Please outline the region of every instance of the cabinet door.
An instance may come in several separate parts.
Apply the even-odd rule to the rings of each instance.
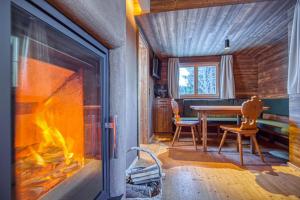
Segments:
[[[164,123],[165,125],[164,129],[165,127],[165,132],[172,132],[172,121],[173,113],[171,108],[170,101],[166,106],[165,104],[164,113],[165,119]]]
[[[170,101],[169,99],[156,99],[155,103],[154,104],[154,116],[153,114],[154,132],[157,133],[165,133],[172,132],[172,115],[173,117]]]
[[[159,127],[159,132],[166,132],[167,127],[166,123],[167,125],[167,116],[166,118],[167,112],[167,106],[165,105],[160,105],[159,108],[159,116],[158,120],[159,120],[158,122],[160,126]]]
[[[158,108],[159,108],[158,111],[157,124],[158,122],[158,132],[169,132],[171,131],[170,126],[170,124],[172,116],[170,114],[170,109],[168,105],[164,104],[163,105],[159,105]]]
[[[154,133],[159,133],[159,124],[160,118],[159,120],[160,116],[159,105],[156,103],[154,103],[153,116],[153,127]]]

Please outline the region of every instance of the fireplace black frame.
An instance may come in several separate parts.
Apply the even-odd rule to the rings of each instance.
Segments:
[[[44,0],[0,0],[0,23],[1,25],[0,38],[0,118],[0,186],[1,190],[0,195],[0,199],[5,199],[7,200],[14,199],[14,192],[12,187],[12,183],[14,176],[12,168],[13,154],[13,111],[12,100],[11,55],[10,57],[11,49],[10,43],[11,29],[11,7],[14,5],[23,9],[42,20],[92,51],[98,55],[101,63],[101,75],[100,80],[102,85],[101,96],[103,109],[102,118],[102,138],[103,166],[104,190],[100,192],[96,198],[100,200],[109,198],[110,185],[109,180],[109,136],[108,129],[105,129],[105,123],[109,122],[109,74],[108,49],[96,40],[77,25],[70,20]]]

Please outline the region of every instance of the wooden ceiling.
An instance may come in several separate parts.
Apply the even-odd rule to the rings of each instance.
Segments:
[[[168,11],[179,10],[197,8],[209,7],[218,6],[231,5],[245,3],[249,3],[267,1],[276,1],[274,0],[151,0],[151,4],[150,7],[151,13],[165,12]]]
[[[167,57],[172,56],[176,57],[193,56],[219,55],[237,52],[241,52],[255,56],[264,49],[287,38],[288,34],[288,24],[292,17],[292,9],[297,1],[294,0],[275,0],[271,1],[266,1],[243,4],[221,6],[192,9],[147,14],[136,17],[138,22],[153,50],[159,57]],[[227,37],[230,39],[231,47],[229,51],[224,51],[224,41]]]

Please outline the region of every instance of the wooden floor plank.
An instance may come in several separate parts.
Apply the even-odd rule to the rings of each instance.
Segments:
[[[144,145],[142,146],[148,148],[154,152],[162,162],[163,167],[166,177],[164,181],[164,192],[163,196],[165,200],[245,200],[254,200],[261,199],[265,200],[294,199],[300,199],[300,172],[290,167],[282,160],[273,157],[267,153],[270,149],[261,145],[266,159],[266,163],[261,163],[259,155],[253,155],[245,149],[244,159],[245,163],[244,167],[239,166],[239,155],[236,151],[235,143],[232,145],[224,144],[224,151],[219,155],[217,152],[217,144],[214,148],[210,148],[211,152],[203,153],[200,148],[196,152],[190,142],[183,142],[176,145],[178,147],[169,149],[169,143],[157,141],[153,144]],[[147,158],[141,155],[142,160],[151,160]]]

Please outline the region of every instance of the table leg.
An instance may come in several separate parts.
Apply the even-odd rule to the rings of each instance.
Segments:
[[[237,115],[237,125],[240,126],[241,124],[241,116],[239,115]]]
[[[203,143],[203,151],[206,152],[207,150],[207,115],[204,111],[202,114],[202,127]]]
[[[250,150],[252,154],[255,154],[255,149],[254,142],[251,136],[250,138]],[[255,136],[254,135],[254,137],[255,137]]]
[[[201,141],[203,141],[203,135],[201,134],[202,128],[201,129],[202,123],[202,118],[201,120],[202,117],[200,112],[197,112],[198,119],[199,123],[199,129],[197,126],[197,130],[199,134],[199,139],[198,143],[201,144]]]

